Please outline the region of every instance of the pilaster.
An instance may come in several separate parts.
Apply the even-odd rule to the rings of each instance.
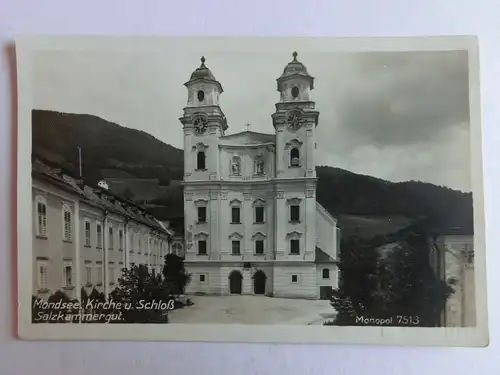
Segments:
[[[219,205],[220,207],[219,198],[219,193],[215,190],[211,190],[209,193],[210,198],[209,202],[210,214],[209,221],[210,219],[209,232],[210,234],[209,238],[210,242],[209,257],[210,260],[218,260],[220,256],[219,227],[218,229],[220,219],[219,212]]]
[[[284,190],[277,190],[275,193],[275,201],[276,213],[275,220],[276,224],[275,239],[276,259],[284,259],[286,252],[286,242],[285,244],[287,216],[286,203],[284,196]]]

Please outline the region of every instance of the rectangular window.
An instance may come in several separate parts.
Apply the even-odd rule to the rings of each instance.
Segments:
[[[84,220],[85,232],[85,246],[90,247],[91,245],[91,225],[90,220],[86,219]]]
[[[290,221],[295,222],[301,221],[300,220],[300,206],[298,205],[291,205],[290,208]]]
[[[238,240],[233,240],[232,243],[232,255],[240,255],[240,241]]]
[[[96,244],[97,248],[102,248],[102,224],[100,223],[96,223],[97,242]]]
[[[98,285],[102,285],[103,283],[103,270],[102,266],[98,266],[97,269],[97,283]]]
[[[298,275],[292,275],[292,283],[297,283],[298,281]]]
[[[207,253],[207,241],[205,240],[199,240],[198,243],[198,254],[201,255],[206,255]]]
[[[255,208],[255,222],[258,223],[264,223],[264,207],[258,207],[260,206],[256,207]]]
[[[258,254],[264,254],[264,241],[262,240],[256,240],[255,243],[255,253]]]
[[[130,253],[133,253],[134,251],[134,234],[131,230],[130,232],[129,237],[129,243]]]
[[[142,249],[142,243],[141,236],[138,232],[136,236],[137,238],[137,252],[140,253],[141,253]]]
[[[92,268],[90,266],[86,266],[86,285],[92,285]]]
[[[232,211],[231,222],[234,223],[240,223],[240,208],[238,207],[232,207]]]
[[[298,254],[300,253],[299,248],[299,240],[297,239],[293,239],[291,240],[290,241],[290,253],[293,254]]]
[[[114,284],[115,282],[115,269],[113,266],[108,268],[109,272],[109,284]]]
[[[121,229],[119,229],[119,250],[123,250],[124,249],[123,236],[123,230]]]
[[[108,230],[109,234],[108,239],[108,249],[113,249],[114,242],[113,227],[111,226],[109,226]]]
[[[198,207],[198,222],[201,223],[206,223],[206,207]]]
[[[322,270],[322,278],[325,279],[329,279],[330,277],[330,270],[327,268],[326,268]]]
[[[68,262],[67,261],[64,265],[63,272],[64,280],[64,284],[63,286],[67,288],[72,287],[73,285],[72,280],[73,282],[72,273],[72,264]]]
[[[200,283],[201,282],[205,282],[205,275],[203,274],[199,276]]]
[[[47,207],[45,202],[40,200],[38,200],[37,205],[37,236],[44,237],[48,236],[47,235]]]
[[[44,290],[48,289],[48,262],[46,261],[38,261],[38,288],[42,290]]]
[[[72,240],[72,221],[71,212],[68,208],[63,208],[63,240],[68,242]]]

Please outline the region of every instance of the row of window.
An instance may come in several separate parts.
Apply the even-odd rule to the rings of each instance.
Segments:
[[[330,279],[330,270],[327,268],[326,268],[322,270],[322,278],[325,279]],[[200,274],[199,277],[199,282],[202,283],[206,282],[207,278],[207,275],[205,274]],[[296,283],[299,281],[299,277],[297,274],[293,274],[292,273],[291,278],[292,283]]]
[[[37,197],[36,202],[37,211],[36,230],[36,234],[38,237],[47,238],[48,231],[47,230],[47,205],[44,197]],[[71,242],[73,237],[72,228],[72,216],[71,209],[67,205],[63,205],[62,210],[62,221],[63,225],[62,227],[63,241]]]
[[[290,222],[300,222],[300,205],[293,204],[289,206],[289,218]],[[255,206],[254,209],[254,219],[255,223],[265,223],[265,212],[263,206]],[[231,209],[231,224],[241,224],[241,207],[233,206]],[[197,208],[197,223],[207,223],[207,207],[202,206]]]
[[[99,266],[95,267],[94,272],[92,266],[85,266],[85,286],[98,285],[102,285],[104,280],[103,275],[103,267]],[[37,271],[38,271],[37,279],[38,283],[38,288],[41,290],[48,290],[49,274],[49,265],[48,261],[38,261]],[[63,273],[62,288],[70,288],[74,287],[73,276],[73,267],[72,262],[65,262],[63,266]],[[121,268],[117,268],[113,266],[109,266],[108,271],[108,282],[111,284],[117,283],[119,276],[119,270],[121,273]]]
[[[289,157],[289,167],[300,167],[300,152],[298,147],[291,147]],[[235,176],[241,175],[241,157],[236,156],[231,159],[230,174]],[[197,151],[197,159],[196,170],[206,170],[206,155],[205,151]],[[254,173],[259,175],[264,173],[264,162],[262,157],[259,154],[254,161]]]
[[[47,238],[47,205],[44,198],[38,196],[37,201],[37,221],[36,234],[38,237]],[[70,242],[73,240],[73,219],[71,209],[67,206],[63,204],[63,241]],[[90,218],[84,220],[84,243],[86,247],[91,247],[92,230]],[[103,224],[97,221],[95,225],[96,235],[96,248],[102,248],[103,244]],[[142,249],[141,235],[139,233],[135,234],[138,237],[134,238],[134,234],[131,230],[130,237],[131,252],[133,248],[137,248],[139,254]],[[108,227],[108,248],[113,249],[115,245],[115,234],[113,226],[110,224]],[[124,233],[122,228],[118,228],[118,250],[124,250]],[[152,240],[151,243],[155,249],[157,248],[166,253],[165,249],[166,243],[159,240]]]
[[[103,244],[103,227],[100,222],[96,222],[96,248],[102,248]],[[91,228],[91,224],[90,219],[84,219],[85,224],[85,246],[91,247],[91,235],[92,233]],[[114,247],[114,228],[109,224],[108,231],[108,247],[111,251]],[[124,242],[123,229],[119,227],[118,232],[118,249],[123,251],[124,247]]]
[[[290,254],[295,255],[300,255],[300,239],[291,239],[289,243],[290,247]],[[241,255],[241,240],[231,240],[231,255]],[[256,255],[260,255],[264,254],[264,240],[259,239],[254,241],[254,252]],[[198,240],[198,255],[207,255],[207,240]]]
[[[103,281],[103,272],[102,266],[97,266],[95,270],[96,272],[95,277],[91,266],[85,266],[85,286],[90,286],[94,284],[98,285],[102,285]],[[44,290],[48,289],[49,269],[47,262],[39,262],[38,267],[38,285],[39,289]],[[68,288],[73,287],[73,269],[72,264],[65,263],[63,267],[63,287]],[[108,278],[109,284],[115,284],[118,280],[117,268],[113,267],[109,267],[108,271],[109,273]],[[330,279],[330,269],[326,268],[322,270],[322,279]],[[199,275],[199,282],[205,282],[206,276],[203,274]],[[298,282],[298,275],[292,275],[292,282]]]

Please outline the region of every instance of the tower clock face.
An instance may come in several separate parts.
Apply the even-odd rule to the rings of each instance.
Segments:
[[[194,128],[196,133],[198,134],[202,134],[206,131],[207,127],[207,120],[203,117],[196,117],[193,122]]]
[[[291,130],[297,130],[301,127],[301,123],[302,119],[300,113],[295,111],[291,113],[290,113],[287,120],[288,120],[288,125]]]

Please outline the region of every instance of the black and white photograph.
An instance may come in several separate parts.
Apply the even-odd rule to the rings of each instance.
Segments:
[[[19,328],[26,339],[91,339],[365,343],[483,346],[488,341],[479,95],[479,66],[476,39],[467,37],[385,38],[243,38],[26,37],[18,42],[18,252]]]

